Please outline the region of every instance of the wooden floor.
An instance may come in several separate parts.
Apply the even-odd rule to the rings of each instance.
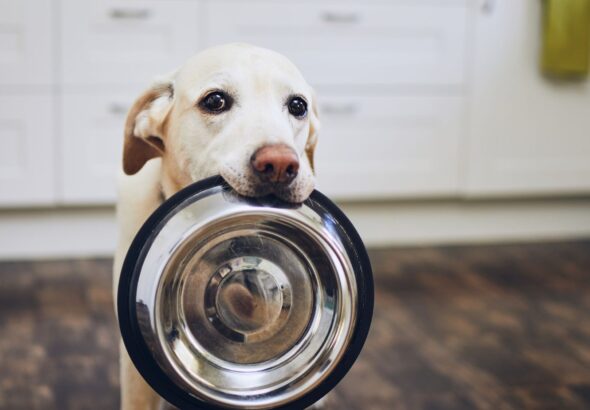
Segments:
[[[523,409],[590,409],[590,241],[582,242],[528,245],[397,249],[371,252],[376,278],[376,310],[372,330],[360,360],[331,396],[329,409]],[[117,334],[112,308],[109,260],[0,263],[0,409],[115,409],[118,405]]]

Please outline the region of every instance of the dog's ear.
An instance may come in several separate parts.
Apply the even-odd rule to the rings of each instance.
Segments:
[[[314,158],[315,150],[317,143],[320,126],[318,110],[318,105],[316,93],[312,89],[312,94],[311,109],[309,113],[310,122],[310,126],[307,141],[305,147],[305,153],[309,161],[312,170],[315,174],[314,162]]]
[[[124,134],[123,161],[123,170],[128,175],[132,175],[138,172],[148,160],[163,155],[165,148],[165,124],[171,108],[174,97],[174,80],[175,72],[165,77],[159,79],[136,100],[128,113],[125,125]]]

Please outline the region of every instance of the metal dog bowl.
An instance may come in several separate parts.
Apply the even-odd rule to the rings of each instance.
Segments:
[[[121,333],[130,357],[146,381],[166,400],[182,409],[301,409],[312,404],[334,387],[350,368],[360,352],[368,332],[373,310],[373,287],[370,263],[360,237],[344,214],[327,198],[315,190],[302,205],[287,204],[272,197],[253,199],[239,196],[219,177],[212,177],[189,186],[162,204],[141,228],[129,250],[123,266],[118,293],[118,311]]]

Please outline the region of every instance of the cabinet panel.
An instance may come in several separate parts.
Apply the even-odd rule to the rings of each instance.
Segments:
[[[63,145],[63,160],[61,168],[61,177],[63,184],[62,201],[69,204],[78,203],[113,203],[116,198],[116,176],[121,167],[121,158],[123,143],[123,132],[126,115],[136,95],[132,93],[120,93],[116,94],[67,94],[63,96],[62,111]]]
[[[140,0],[118,1],[62,0],[62,25],[61,38],[63,50],[62,81],[66,84],[112,84],[147,83],[156,75],[164,74],[172,70],[197,51],[198,6],[200,1],[160,1]]]
[[[318,187],[330,195],[340,198],[445,195],[457,194],[458,188],[458,147],[461,136],[463,116],[463,99],[459,97],[415,96],[386,97],[349,95],[345,96],[333,96],[321,94],[320,113],[322,126],[316,156]]]
[[[0,85],[47,85],[53,82],[54,51],[53,46],[53,10],[51,6],[51,0],[0,0]]]
[[[51,96],[13,96],[4,94],[0,96],[0,206],[41,205],[52,204],[55,199],[55,139],[53,115],[53,102]]]
[[[312,84],[461,84],[464,79],[464,53],[466,18],[466,2],[449,2],[431,3],[419,2],[379,3],[326,1],[300,4],[259,0],[247,2],[208,2],[205,21],[206,29],[206,41],[208,45],[234,41],[247,42],[281,52],[294,61]],[[221,30],[218,22],[224,22]]]
[[[541,194],[590,191],[590,81],[551,81],[541,75],[538,62],[540,45],[541,2],[530,1],[498,1],[490,12],[477,14],[474,53],[474,79],[469,132],[470,140],[469,170],[467,180],[467,192],[474,195],[503,194]]]

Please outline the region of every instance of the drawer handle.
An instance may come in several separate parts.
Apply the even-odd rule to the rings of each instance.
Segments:
[[[358,111],[358,106],[352,103],[348,104],[325,104],[322,108],[322,112],[329,115],[355,115]]]
[[[114,8],[109,12],[111,19],[124,20],[144,20],[150,17],[151,13],[149,9],[132,9]]]
[[[496,6],[496,0],[483,0],[481,3],[481,10],[485,13],[489,14],[493,13],[494,10]]]
[[[321,15],[322,20],[327,23],[345,24],[349,24],[358,23],[361,19],[360,13],[355,12],[344,12],[328,11],[324,11]]]
[[[109,112],[114,115],[121,116],[119,115],[124,115],[127,113],[128,109],[127,105],[116,103],[111,103],[109,106]]]

